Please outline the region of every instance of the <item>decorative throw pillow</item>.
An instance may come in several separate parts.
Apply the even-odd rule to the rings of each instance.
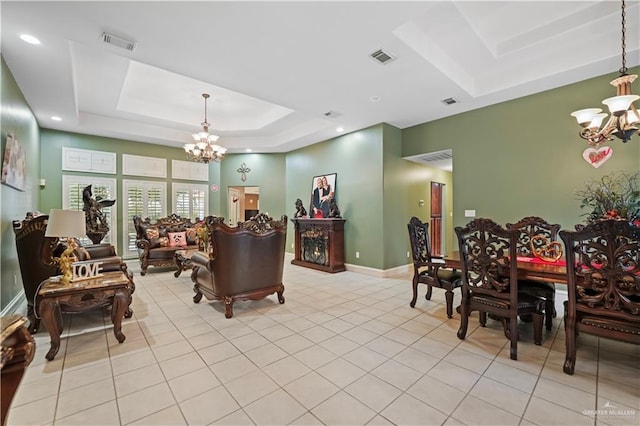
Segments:
[[[160,248],[161,247],[165,247],[169,246],[169,241],[168,237],[160,237],[158,240]]]
[[[146,236],[150,243],[151,248],[161,247],[161,243],[159,239],[159,232],[157,228],[156,227],[146,228]]]
[[[185,228],[186,235],[187,245],[196,245],[197,243],[197,235],[196,228]]]
[[[176,247],[185,246],[187,245],[187,241],[186,232],[184,231],[182,232],[169,232],[168,235],[168,243],[170,247]]]

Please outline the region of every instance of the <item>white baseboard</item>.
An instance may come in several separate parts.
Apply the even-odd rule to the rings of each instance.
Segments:
[[[399,275],[411,272],[412,264],[402,265],[392,268],[384,270],[358,265],[348,264],[344,264],[347,270],[355,273],[382,278],[387,278],[392,276]],[[294,257],[293,253],[285,252],[285,261],[290,262]]]

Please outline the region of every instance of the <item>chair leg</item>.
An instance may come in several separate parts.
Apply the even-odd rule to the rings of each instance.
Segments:
[[[486,325],[487,313],[483,311],[479,311],[479,322],[482,327],[485,327]]]
[[[459,329],[457,333],[457,337],[462,340],[464,340],[468,329],[469,315],[470,314],[468,305],[466,305],[463,299],[460,309],[460,314],[461,320]]]
[[[447,316],[448,318],[452,318],[453,310],[453,300],[454,294],[452,290],[451,289],[447,289],[445,293],[446,303],[446,308]]]
[[[426,300],[430,300],[432,295],[432,286],[430,285],[428,285],[427,294],[426,292],[425,298]]]
[[[417,291],[418,281],[417,276],[414,276],[412,283],[413,296],[410,302],[410,307],[413,308],[414,308],[416,303],[417,297]]]
[[[225,317],[230,319],[233,315],[233,302],[234,302],[232,297],[224,297],[225,309]]]
[[[517,360],[517,345],[519,337],[518,332],[517,315],[509,319],[509,323],[510,355],[511,360]]]
[[[533,314],[534,339],[534,343],[537,345],[541,345],[542,339],[543,316],[541,313],[538,312]]]
[[[552,329],[553,319],[556,316],[555,311],[555,305],[554,301],[550,298],[548,298],[545,303],[545,323],[547,331]]]

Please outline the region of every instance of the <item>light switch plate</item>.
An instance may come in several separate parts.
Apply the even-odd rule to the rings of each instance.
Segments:
[[[476,211],[474,210],[465,210],[464,214],[466,218],[467,217],[476,217]]]

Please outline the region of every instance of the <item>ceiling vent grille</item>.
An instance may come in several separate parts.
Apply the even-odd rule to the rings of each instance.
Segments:
[[[109,44],[113,45],[117,47],[132,51],[136,48],[136,42],[127,40],[123,38],[117,36],[106,32],[103,32],[101,36],[102,41]]]
[[[385,50],[380,49],[370,54],[369,56],[381,64],[386,64],[396,59],[394,56],[389,53],[384,51]]]
[[[426,163],[447,160],[452,159],[452,150],[446,150],[424,154],[420,156],[420,160]]]
[[[461,102],[457,99],[452,97],[444,99],[441,102],[446,105],[451,105],[456,104]]]

